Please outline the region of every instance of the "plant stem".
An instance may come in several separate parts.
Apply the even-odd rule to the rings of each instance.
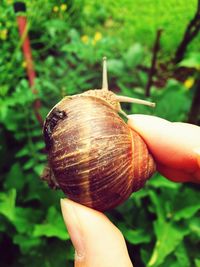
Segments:
[[[155,41],[153,51],[153,53],[151,65],[149,72],[148,81],[146,86],[145,95],[147,97],[151,96],[150,95],[150,89],[152,85],[153,81],[153,76],[155,75],[156,71],[156,65],[157,55],[159,50],[160,44],[160,39],[162,31],[162,29],[158,29],[157,32]]]
[[[26,9],[25,3],[21,2],[17,2],[13,5],[15,6],[15,11],[17,14],[17,20],[19,32],[19,35],[21,39],[20,41],[22,46],[24,57],[27,64],[27,74],[30,86],[33,93],[33,94],[37,94],[37,90],[35,88],[35,82],[36,74],[34,69],[32,56],[30,42],[28,35],[28,24],[26,16],[19,13],[17,12],[23,11],[23,13]],[[33,104],[33,109],[37,120],[42,127],[43,123],[43,120],[40,114],[39,110],[41,106],[41,103],[39,99],[36,99]]]
[[[184,34],[183,38],[176,51],[174,59],[174,63],[176,63],[180,62],[183,58],[186,51],[187,47],[192,40],[196,37],[200,29],[200,0],[198,0],[197,7],[197,9],[194,17],[189,23]]]
[[[198,81],[197,81],[194,95],[192,103],[188,117],[188,121],[189,123],[198,124],[198,120],[200,115],[200,77]]]

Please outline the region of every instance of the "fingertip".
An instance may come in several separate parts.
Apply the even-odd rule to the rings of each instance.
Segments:
[[[145,115],[135,114],[137,115],[132,115],[128,116],[129,120],[128,121],[128,125],[135,131],[139,133],[144,140],[151,152],[152,149],[152,152],[157,152],[157,149],[159,149],[158,142],[158,140],[165,141],[167,135],[172,124],[171,122],[161,118],[155,116],[149,115]]]
[[[75,259],[78,264],[74,266],[117,266],[132,266],[126,247],[126,245],[123,236],[116,226],[102,213],[67,199],[61,199],[61,207],[64,219],[74,246],[76,251],[76,255]]]
[[[66,203],[67,199],[65,199],[61,198],[60,201],[61,213],[62,211],[63,218],[65,218],[65,215],[67,211],[66,210]]]
[[[148,115],[135,114],[133,115],[129,115],[128,118],[129,119],[128,122],[129,125],[139,132],[145,132],[145,131],[150,129],[154,129],[158,127],[160,127],[160,125],[164,126],[168,126],[171,122],[164,119],[156,116]]]
[[[60,201],[61,207],[61,209],[65,225],[67,229],[72,242],[75,249],[75,252],[76,258],[82,261],[85,259],[85,250],[86,252],[84,241],[82,237],[83,235],[82,227],[81,223],[79,219],[78,211],[76,207],[76,203],[70,200],[66,199],[61,199]]]
[[[62,214],[65,222],[67,221],[71,221],[72,218],[73,220],[73,216],[71,215],[75,214],[76,215],[76,219],[79,218],[83,218],[83,220],[79,219],[79,221],[83,227],[87,228],[89,225],[89,224],[95,222],[93,221],[97,221],[99,222],[106,219],[107,220],[108,220],[106,216],[102,213],[96,210],[92,209],[88,207],[66,198],[60,200]],[[86,226],[84,218],[87,218]]]
[[[149,115],[145,115],[135,114],[137,115],[132,115],[128,116],[129,120],[128,121],[128,125],[142,137],[150,151],[157,161],[160,157],[160,155],[165,147],[167,142],[168,142],[167,137],[171,124],[172,123],[164,119],[154,116]]]
[[[68,212],[69,214],[72,208],[73,210],[73,202],[66,198],[61,198],[60,201],[60,203],[62,214],[64,218],[68,216]]]

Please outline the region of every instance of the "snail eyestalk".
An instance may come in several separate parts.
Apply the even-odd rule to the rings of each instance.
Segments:
[[[107,70],[107,58],[105,57],[103,57],[103,68],[102,83],[102,89],[104,90],[108,90],[108,85]]]
[[[141,104],[152,107],[155,107],[156,104],[153,102],[148,101],[135,98],[128,97],[124,96],[117,95],[116,98],[119,102],[133,103],[137,104]]]

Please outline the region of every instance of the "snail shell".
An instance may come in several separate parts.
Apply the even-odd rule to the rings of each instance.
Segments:
[[[155,164],[153,159],[149,152],[145,143],[139,135],[129,127],[118,114],[116,110],[121,111],[120,106],[115,94],[107,90],[91,90],[79,95],[64,98],[51,110],[46,119],[43,130],[46,147],[48,154],[49,167],[43,177],[52,187],[58,187],[71,199],[92,208],[102,211],[108,210],[115,207],[123,202],[129,197],[131,193],[140,189],[146,181],[155,171]]]
[[[144,142],[138,134],[128,127],[128,126],[108,103],[100,98],[82,95],[70,98],[65,98],[56,105],[57,112],[60,111],[65,115],[57,124],[54,129],[50,138],[46,136],[45,140],[49,158],[49,164],[57,184],[70,199],[90,207],[103,211],[115,207],[126,200],[132,192],[136,191],[142,187],[147,179],[152,175],[155,170],[155,164]]]

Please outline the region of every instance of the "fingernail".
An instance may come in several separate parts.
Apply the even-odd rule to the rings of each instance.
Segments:
[[[200,169],[200,147],[198,148],[197,148],[193,150],[197,156],[197,162],[199,166]]]
[[[75,249],[75,255],[76,259],[81,260],[83,259],[85,255],[85,251],[83,235],[81,229],[81,224],[78,215],[76,211],[76,207],[77,206],[73,205],[73,202],[67,199],[62,199],[60,201],[61,203],[61,207],[63,218],[69,234],[72,242]]]

